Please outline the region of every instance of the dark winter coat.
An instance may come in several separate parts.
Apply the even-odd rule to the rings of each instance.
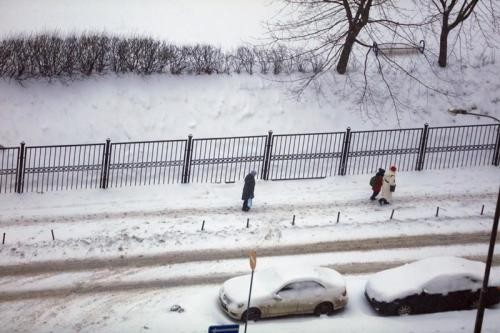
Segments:
[[[254,197],[255,179],[254,174],[253,176],[250,172],[245,178],[245,183],[243,188],[242,199],[242,200],[253,199]]]
[[[377,172],[375,180],[375,184],[372,188],[373,191],[376,192],[380,192],[383,183],[383,179],[384,173],[382,172]]]

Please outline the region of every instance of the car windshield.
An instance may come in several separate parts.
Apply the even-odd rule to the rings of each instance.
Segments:
[[[271,288],[273,290],[280,287],[283,283],[283,279],[281,275],[273,269],[269,269],[265,270],[259,271],[254,276],[255,280],[254,282],[256,286],[258,286],[265,287],[267,289]]]

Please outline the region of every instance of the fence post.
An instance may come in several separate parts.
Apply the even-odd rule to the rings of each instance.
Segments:
[[[16,181],[15,192],[19,193],[23,193],[24,184],[25,166],[25,143],[24,141],[20,143],[20,147],[17,164],[16,175]]]
[[[190,172],[192,153],[192,138],[193,138],[192,134],[189,134],[185,150],[183,167],[182,176],[182,183],[189,183],[190,177]]]
[[[108,188],[108,179],[110,164],[110,151],[111,147],[109,138],[107,138],[106,141],[105,148],[103,154],[103,161],[102,163],[103,167],[100,182],[100,188],[104,189]]]
[[[496,141],[494,154],[493,161],[493,165],[498,166],[500,165],[500,124],[498,125],[497,126],[497,136]]]
[[[349,149],[351,137],[351,128],[347,127],[344,139],[341,156],[341,161],[339,169],[339,175],[345,175],[346,173]]]
[[[264,156],[261,175],[262,173],[262,179],[267,180],[268,181],[271,156],[272,144],[273,136],[273,131],[269,129],[268,135],[266,139],[266,142]]]
[[[428,134],[428,127],[429,127],[428,123],[425,123],[423,129],[419,147],[419,153],[418,151],[416,170],[420,172],[423,168],[425,160],[425,156],[427,144]]]

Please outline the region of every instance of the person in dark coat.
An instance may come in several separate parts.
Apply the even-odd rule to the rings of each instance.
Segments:
[[[380,193],[383,182],[383,178],[384,176],[385,170],[381,168],[379,168],[379,169],[375,176],[375,182],[373,186],[372,187],[373,194],[372,195],[370,198],[370,200],[376,200],[376,196]]]
[[[255,179],[255,175],[258,173],[254,170],[253,169],[245,178],[245,182],[244,184],[242,196],[243,204],[242,210],[245,211],[249,211],[251,205],[251,201],[254,197]]]

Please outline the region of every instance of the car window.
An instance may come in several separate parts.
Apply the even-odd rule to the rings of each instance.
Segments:
[[[469,276],[460,275],[456,276],[440,276],[431,280],[424,285],[424,292],[431,294],[446,294],[450,292],[464,290],[470,290],[475,289],[477,282],[473,282]]]
[[[315,281],[302,281],[300,282],[296,282],[288,284],[281,288],[278,292],[278,294],[284,293],[297,292],[297,293],[303,291],[313,289],[324,289],[325,287],[319,283]]]

